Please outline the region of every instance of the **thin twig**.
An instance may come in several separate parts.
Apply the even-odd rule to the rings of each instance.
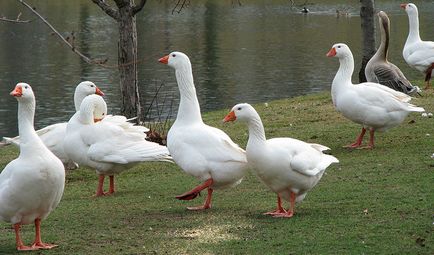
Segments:
[[[32,21],[33,20],[16,20],[10,19],[3,17],[1,17],[0,20],[1,21],[15,23],[28,23]]]
[[[175,11],[178,13],[180,13],[185,6],[186,8],[189,4],[189,0],[177,0],[177,2],[173,9],[172,8],[172,13],[173,15]],[[178,11],[177,9],[178,7]]]
[[[137,5],[134,6],[132,12],[133,16],[134,15],[141,11],[145,5],[147,1],[148,0],[141,0],[141,2]]]
[[[116,20],[119,20],[120,18],[119,11],[116,10],[106,3],[105,2],[104,0],[92,0],[92,2],[93,2],[101,8],[105,13],[111,17]]]
[[[169,101],[171,102],[170,103],[169,112],[166,117],[165,122],[164,120],[163,130],[167,130],[168,129],[167,126],[169,125],[169,121],[172,117],[173,109],[173,104],[174,102],[173,97],[173,92],[171,98],[173,99]]]
[[[161,83],[158,89],[157,88],[155,95],[154,93],[154,97],[153,97],[151,102],[144,116],[144,118],[146,118],[150,112],[151,109],[153,104],[156,99],[161,88],[163,87],[164,83]]]
[[[95,64],[104,67],[108,68],[107,67],[106,65],[102,64],[97,60],[93,60],[86,56],[75,48],[72,44],[69,43],[67,39],[60,34],[47,20],[43,17],[31,6],[23,0],[16,0],[18,1],[26,7],[34,14],[46,24],[60,39],[72,49],[72,51],[82,58],[85,62],[91,64]]]
[[[21,11],[17,16],[17,18],[15,20],[6,18],[7,17],[0,17],[0,21],[2,21],[14,23],[28,23],[32,21],[33,20],[20,20],[20,18],[22,14]]]

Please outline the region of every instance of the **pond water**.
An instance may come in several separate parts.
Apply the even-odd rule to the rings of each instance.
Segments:
[[[311,12],[307,15],[300,13],[301,6],[292,7],[288,0],[258,1],[241,1],[241,7],[236,0],[209,1],[190,1],[190,5],[179,13],[172,11],[175,1],[149,1],[142,12],[137,15],[139,50],[139,84],[145,112],[154,97],[156,89],[163,84],[158,97],[159,108],[154,107],[150,118],[176,114],[179,96],[173,70],[157,61],[161,57],[175,50],[185,52],[191,59],[198,96],[203,112],[223,108],[230,109],[235,103],[244,102],[255,103],[329,90],[339,62],[324,55],[335,42],[345,42],[350,46],[356,59],[356,72],[359,67],[361,43],[359,1],[313,1],[307,6]],[[16,1],[0,1],[0,15],[13,19],[22,11],[21,20],[34,20],[26,24],[0,23],[0,136],[12,136],[17,135],[16,100],[8,94],[18,82],[23,81],[32,85],[37,98],[37,107],[35,121],[36,128],[62,121],[67,121],[74,112],[73,94],[76,84],[83,80],[92,80],[105,92],[110,114],[119,113],[119,82],[117,68],[104,68],[86,64],[54,36],[48,28]],[[41,1],[28,1],[63,34],[68,35],[74,31],[76,47],[93,58],[108,58],[108,65],[115,66],[117,57],[117,24],[89,0],[63,1],[51,0]],[[376,9],[387,11],[391,20],[391,45],[390,60],[399,66],[410,80],[423,78],[422,74],[409,68],[404,62],[401,53],[408,31],[408,21],[405,12],[399,8],[400,2],[390,0],[376,2]],[[415,1],[419,8],[421,35],[422,39],[434,40],[434,1]],[[349,14],[337,18],[336,9]]]

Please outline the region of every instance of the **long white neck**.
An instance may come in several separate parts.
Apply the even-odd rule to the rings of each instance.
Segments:
[[[18,125],[20,140],[20,155],[31,154],[35,145],[36,146],[43,144],[36,133],[34,127],[35,102],[35,100],[22,101],[20,100],[18,104]]]
[[[350,53],[343,57],[339,58],[340,66],[336,74],[332,83],[332,90],[331,88],[333,102],[336,103],[335,100],[337,95],[340,91],[345,90],[347,86],[351,86],[352,84],[351,79],[354,69],[354,62],[352,53],[350,51]]]
[[[94,103],[91,101],[87,101],[87,103],[82,104],[79,113],[79,119],[82,124],[88,125],[94,123]]]
[[[410,44],[416,42],[421,41],[421,39],[419,33],[419,24],[418,13],[416,12],[417,13],[412,13],[408,14],[409,22],[409,33],[406,42],[406,44]]]
[[[78,112],[80,110],[80,106],[83,100],[87,95],[76,90],[74,94],[74,103],[76,112]]]
[[[190,122],[188,123],[197,122],[203,122],[201,117],[200,106],[198,101],[194,84],[191,66],[192,65],[186,64],[182,66],[177,68],[175,73],[180,93],[180,102],[177,117],[177,122]]]
[[[249,137],[246,150],[248,151],[250,147],[251,148],[255,148],[256,146],[260,146],[262,147],[266,141],[266,138],[264,129],[263,124],[259,115],[255,112],[254,116],[250,119],[249,119],[248,123]]]

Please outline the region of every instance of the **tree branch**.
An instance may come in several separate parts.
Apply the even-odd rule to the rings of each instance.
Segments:
[[[105,13],[111,17],[116,20],[119,20],[120,18],[119,12],[115,9],[110,6],[110,5],[105,2],[105,0],[92,0],[92,2],[93,2],[101,8]]]
[[[0,21],[2,21],[14,23],[28,23],[32,21],[30,20],[20,20],[20,17],[22,13],[20,12],[17,16],[17,18],[15,19],[9,19],[5,17],[0,17]]]
[[[13,23],[28,23],[32,21],[30,20],[16,20],[10,19],[3,17],[1,17],[0,20],[1,21]]]
[[[47,20],[43,17],[31,6],[23,0],[16,0],[18,1],[26,7],[34,14],[44,22],[60,39],[71,48],[73,52],[80,56],[84,61],[90,64],[96,64],[100,66],[106,67],[107,66],[103,65],[101,61],[93,60],[86,56],[75,48],[72,44],[55,29]]]
[[[133,16],[142,10],[145,5],[147,1],[148,0],[141,0],[139,4],[134,6],[132,12]]]
[[[190,2],[189,0],[177,0],[177,2],[175,6],[172,10],[172,14],[176,11],[178,13],[180,13],[184,7],[188,6]]]

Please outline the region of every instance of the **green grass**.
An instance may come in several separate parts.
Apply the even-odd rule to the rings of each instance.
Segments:
[[[296,98],[269,102],[267,107],[260,103],[256,107],[264,122],[267,138],[285,136],[322,144],[331,148],[331,153],[339,159],[341,163],[330,166],[320,182],[296,208],[296,215],[290,219],[280,219],[262,215],[262,213],[275,207],[276,196],[251,173],[234,189],[214,192],[213,209],[201,212],[189,212],[184,207],[203,203],[204,196],[192,201],[177,201],[174,196],[183,193],[200,182],[185,174],[175,164],[159,163],[143,164],[121,174],[117,179],[117,193],[113,196],[96,199],[92,197],[97,185],[97,175],[91,170],[84,168],[68,173],[64,196],[59,206],[42,224],[42,236],[44,241],[59,244],[58,248],[48,251],[38,251],[37,254],[434,254],[433,224],[434,202],[434,159],[430,158],[434,151],[434,118],[424,118],[419,114],[411,114],[402,125],[387,132],[376,134],[376,148],[372,150],[348,150],[341,147],[353,141],[360,130],[359,126],[345,119],[334,110],[328,92]],[[224,130],[244,148],[247,140],[247,128],[238,123],[224,125],[221,121],[230,107],[228,109],[204,114],[205,122]],[[15,254],[14,233],[9,224],[2,222],[0,226],[0,254]],[[423,98],[417,98],[412,102],[434,113],[434,92],[427,92]],[[17,156],[18,150],[13,147],[0,150],[0,169]],[[33,241],[34,226],[23,226],[22,233],[27,245]]]

